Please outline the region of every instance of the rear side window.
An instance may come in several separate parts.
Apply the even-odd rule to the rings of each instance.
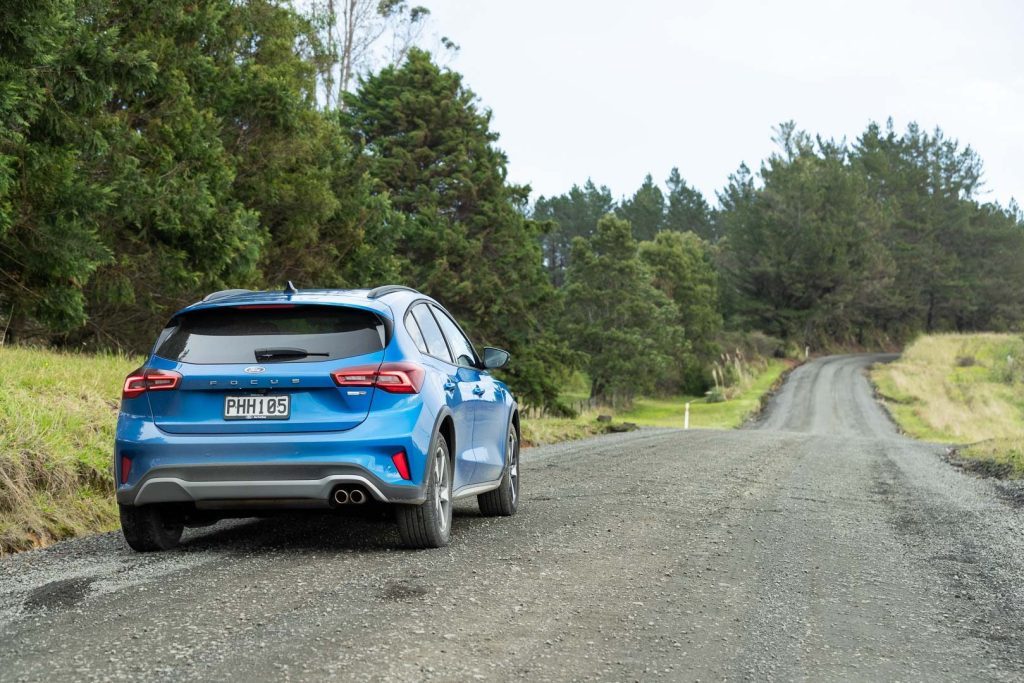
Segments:
[[[427,346],[429,355],[451,363],[452,359],[446,344],[444,337],[433,316],[425,304],[420,304],[413,307],[412,312],[421,330]]]
[[[405,319],[406,328],[420,352],[426,354],[428,350],[420,329],[416,321],[413,316],[407,315]]]
[[[433,306],[434,314],[456,358],[456,365],[468,367],[476,367],[476,355],[470,342],[463,334],[454,321],[443,311]]]
[[[385,345],[385,329],[381,320],[371,312],[358,309],[332,306],[297,306],[285,308],[216,308],[194,311],[173,318],[157,342],[156,355],[170,360],[198,364],[294,362],[314,362],[352,357],[380,351]]]

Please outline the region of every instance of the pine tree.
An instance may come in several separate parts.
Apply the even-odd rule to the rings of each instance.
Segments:
[[[702,393],[707,387],[707,369],[720,351],[716,339],[722,328],[722,318],[719,307],[718,278],[708,245],[692,232],[661,231],[652,241],[639,244],[640,257],[650,270],[654,285],[674,302],[679,314],[676,322],[685,336],[687,344],[678,346],[674,354],[676,361],[673,372],[661,384],[668,391],[682,390],[690,394]]]
[[[893,264],[881,241],[886,225],[880,205],[868,194],[864,178],[849,167],[846,147],[829,141],[813,140],[790,124],[782,125],[777,139],[782,151],[771,156],[761,169],[763,188],[755,190],[740,176],[726,193],[738,213],[725,222],[729,228],[723,262],[736,295],[737,313],[745,324],[785,338],[816,345],[834,342],[872,344],[879,310],[885,307],[885,293],[892,285]]]
[[[638,255],[637,246],[629,222],[608,214],[599,221],[596,233],[588,240],[578,236],[575,240],[565,288],[566,309],[563,329],[573,348],[587,354],[586,368],[591,381],[591,395],[604,402],[618,395],[627,399],[637,394],[653,391],[676,357],[687,348],[678,324],[679,311],[669,298],[651,283],[651,273]]]
[[[589,238],[595,231],[598,222],[603,216],[612,211],[615,205],[610,191],[606,186],[597,187],[589,178],[582,188],[575,184],[567,194],[548,198],[541,196],[534,205],[533,219],[547,227],[542,239],[545,266],[554,286],[560,286],[564,283],[565,271],[568,265],[572,242],[575,237]]]
[[[0,4],[0,269],[0,317],[7,319],[7,340],[70,331],[85,322],[85,300],[81,288],[100,265],[109,262],[112,254],[98,233],[112,200],[104,169],[109,141],[106,132],[114,123],[113,116],[103,110],[118,70],[140,66],[116,52],[111,36],[91,30],[70,0],[41,0],[37,2],[9,2]]]
[[[631,198],[623,201],[617,212],[619,216],[628,221],[632,226],[634,236],[638,241],[650,240],[661,230],[665,227],[665,198],[663,192],[654,182],[652,177],[649,173],[641,186]]]
[[[689,186],[681,176],[677,168],[673,168],[666,182],[668,189],[668,206],[665,216],[663,229],[681,232],[687,231],[692,232],[708,242],[716,242],[718,237],[711,221],[711,209],[704,197],[698,190]]]
[[[474,93],[464,86],[460,74],[437,67],[428,53],[413,49],[402,66],[389,67],[363,81],[355,94],[347,96],[343,121],[355,145],[370,159],[369,170],[405,221],[394,241],[403,280],[441,300],[463,323],[475,341],[508,348],[515,358],[508,372],[514,387],[528,403],[556,404],[560,377],[570,357],[564,345],[550,333],[550,324],[557,314],[557,297],[543,269],[538,224],[523,217],[529,188],[507,184],[506,156],[495,146],[498,136],[490,128],[490,112],[479,110]]]

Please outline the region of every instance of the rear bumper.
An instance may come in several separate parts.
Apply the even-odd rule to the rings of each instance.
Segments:
[[[215,507],[219,504],[257,508],[293,503],[295,507],[328,506],[333,489],[340,484],[357,484],[363,486],[376,501],[387,503],[421,504],[426,500],[420,487],[388,485],[359,468],[340,465],[319,465],[297,469],[285,466],[277,468],[251,467],[245,475],[262,477],[241,479],[231,478],[237,476],[235,467],[178,468],[173,467],[152,469],[136,486],[119,488],[116,501],[123,505],[143,505],[155,503],[183,502]],[[330,472],[323,476],[314,478],[317,473]]]
[[[333,489],[340,484],[360,484],[377,502],[415,504],[425,501],[424,484],[427,453],[434,425],[420,405],[403,416],[390,410],[388,420],[371,417],[357,428],[343,432],[279,434],[224,434],[182,435],[163,432],[147,419],[120,419],[115,444],[115,469],[120,483],[124,458],[131,462],[126,482],[117,486],[117,503],[124,505],[143,505],[157,503],[194,503],[205,506],[223,503],[238,507],[307,507],[327,504]],[[403,449],[409,459],[412,481],[402,480],[390,456]]]

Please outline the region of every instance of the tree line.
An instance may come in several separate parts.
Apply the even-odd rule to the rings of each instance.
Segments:
[[[615,202],[610,191],[589,181],[560,196],[538,198],[533,216],[552,225],[542,239],[546,270],[565,295],[565,334],[574,347],[587,351],[586,365],[597,394],[609,383],[627,388],[698,391],[709,385],[708,371],[715,356],[731,344],[743,343],[742,333],[759,332],[760,348],[791,353],[806,346],[818,349],[897,347],[923,331],[1019,330],[1024,322],[1024,218],[1014,201],[1007,207],[979,200],[983,166],[978,154],[937,130],[928,132],[913,124],[898,132],[890,120],[884,127],[872,122],[853,143],[813,137],[789,122],[777,127],[777,149],[755,173],[743,164],[729,179],[714,208],[672,168],[663,190],[648,176],[634,195]]]
[[[399,2],[348,1],[338,13],[331,0],[299,7],[278,0],[41,0],[0,5],[0,322],[5,342],[43,343],[66,348],[144,350],[171,312],[216,288],[277,288],[289,279],[304,287],[359,287],[401,281],[443,300],[479,342],[506,347],[516,357],[507,378],[526,402],[554,407],[568,373],[585,369],[596,397],[618,393],[702,391],[710,384],[709,363],[732,341],[756,329],[787,345],[896,345],[920,330],[1014,329],[1024,317],[1024,232],[1018,208],[980,202],[981,162],[974,152],[936,132],[871,125],[854,143],[813,138],[789,123],[779,127],[779,149],[755,173],[741,166],[712,205],[673,168],[663,187],[649,177],[631,197],[619,199],[592,181],[530,204],[530,188],[510,183],[491,117],[459,75],[417,45],[428,11]],[[372,64],[372,44],[390,30],[392,58]]]

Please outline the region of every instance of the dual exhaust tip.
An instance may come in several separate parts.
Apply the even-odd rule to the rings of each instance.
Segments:
[[[332,498],[332,502],[336,505],[340,506],[349,504],[360,505],[364,504],[368,499],[367,495],[361,487],[355,486],[350,487],[340,486],[333,491]]]

